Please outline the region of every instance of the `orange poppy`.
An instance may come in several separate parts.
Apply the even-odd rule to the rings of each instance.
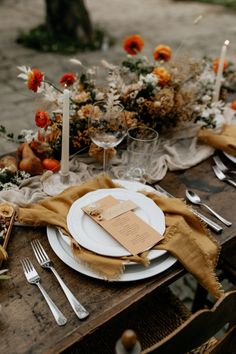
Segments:
[[[35,114],[35,122],[38,127],[43,128],[46,130],[50,122],[50,120],[49,116],[45,111],[41,110],[37,110]]]
[[[157,76],[158,78],[158,85],[162,87],[169,83],[171,79],[171,75],[170,74],[165,68],[161,67],[158,67],[153,70],[153,74]]]
[[[170,47],[166,45],[160,44],[162,45],[157,46],[154,50],[153,55],[155,61],[160,60],[169,61],[172,55],[172,51]]]
[[[234,110],[236,110],[236,100],[234,100],[233,102],[232,100],[230,107]]]
[[[29,89],[34,90],[32,91],[37,92],[38,89],[43,79],[43,75],[36,67],[28,72],[28,80],[27,84]]]
[[[75,83],[76,77],[74,73],[67,73],[63,75],[60,80],[61,85],[66,86],[64,85],[69,86],[73,85],[74,81]]]
[[[213,70],[216,74],[217,73],[220,61],[220,58],[216,58],[213,62]],[[227,59],[225,59],[224,62],[223,67],[223,71],[225,71],[228,66],[228,64],[229,64]]]
[[[137,34],[133,35],[132,35],[125,38],[123,42],[123,47],[126,52],[131,55],[135,55],[138,54],[139,51],[140,53],[144,45],[144,42],[141,36]]]

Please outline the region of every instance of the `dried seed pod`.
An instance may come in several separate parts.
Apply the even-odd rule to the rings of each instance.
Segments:
[[[18,170],[18,164],[17,160],[14,156],[8,155],[6,155],[0,159],[0,168],[5,168],[10,171],[14,173]]]
[[[8,204],[2,203],[4,204],[0,204],[0,216],[1,216],[5,218],[9,218],[13,215],[14,209],[13,207]]]

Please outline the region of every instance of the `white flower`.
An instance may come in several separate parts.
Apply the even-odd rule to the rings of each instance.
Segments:
[[[20,135],[24,137],[24,140],[28,143],[32,141],[32,140],[37,138],[37,132],[32,131],[34,130],[29,130],[23,129],[22,131],[21,129]]]
[[[211,99],[212,98],[208,95],[204,95],[202,98],[202,102],[206,103],[210,101]]]
[[[80,67],[83,66],[81,62],[79,60],[75,58],[72,58],[68,60],[71,62],[71,63],[76,65]]]
[[[208,109],[206,109],[201,113],[201,117],[204,118],[209,118],[210,113]]]
[[[113,70],[115,69],[115,65],[109,63],[105,60],[101,60],[101,62],[102,66],[103,66],[108,69]]]
[[[142,104],[145,100],[143,97],[139,97],[136,101],[138,104]]]
[[[219,113],[215,115],[214,119],[215,127],[214,129],[216,132],[220,132],[224,123],[225,123],[225,120],[223,114]]]
[[[87,75],[91,75],[92,76],[96,74],[97,68],[95,67],[93,67],[87,70]]]
[[[147,74],[146,76],[140,75],[140,78],[139,78],[142,83],[147,84],[151,84],[152,86],[156,86],[157,82],[158,84],[158,80],[157,76],[151,73],[152,74]]]
[[[44,97],[46,101],[51,102],[56,102],[60,93],[55,90],[50,84],[46,83],[42,83],[40,87],[38,89],[38,93],[41,93]]]
[[[28,79],[29,74],[33,71],[31,69],[29,66],[28,68],[25,66],[19,66],[17,67],[22,73],[17,76],[18,77],[22,79],[27,81]]]
[[[105,95],[104,93],[97,91],[96,94],[96,99],[97,101],[102,100],[104,99]]]

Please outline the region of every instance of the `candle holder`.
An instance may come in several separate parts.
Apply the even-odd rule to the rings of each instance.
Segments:
[[[51,175],[42,181],[43,187],[43,191],[50,196],[54,196],[59,194],[64,191],[64,190],[81,182],[78,175],[76,173],[69,171],[69,173],[65,175],[60,172],[59,173],[55,173]]]

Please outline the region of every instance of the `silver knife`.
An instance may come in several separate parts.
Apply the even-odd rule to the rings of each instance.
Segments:
[[[213,230],[217,233],[221,233],[223,229],[222,227],[204,215],[195,210],[196,209],[191,208],[192,212],[199,218],[204,222]],[[157,184],[151,186],[155,187],[154,188],[162,194],[167,196],[171,198],[175,197],[172,195]]]

